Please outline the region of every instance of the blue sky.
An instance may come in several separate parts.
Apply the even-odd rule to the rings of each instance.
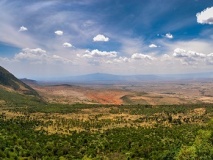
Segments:
[[[129,1],[119,0],[31,0],[0,0],[0,61],[0,65],[6,68],[19,77],[24,77],[36,79],[47,79],[53,77],[61,77],[65,76],[86,74],[98,72],[124,75],[131,74],[170,74],[183,73],[206,72],[212,71],[213,67],[213,0],[133,0]]]

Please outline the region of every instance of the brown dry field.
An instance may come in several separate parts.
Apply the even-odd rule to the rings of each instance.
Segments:
[[[149,82],[145,82],[140,84],[122,85],[40,85],[30,84],[43,98],[49,102],[52,102],[68,104],[80,103],[93,104],[144,104],[159,105],[176,104],[199,103],[213,103],[213,82],[211,81],[200,82],[192,81],[188,81],[184,82]]]

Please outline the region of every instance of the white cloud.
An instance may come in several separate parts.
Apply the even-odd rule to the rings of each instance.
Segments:
[[[63,43],[63,46],[68,48],[72,47],[72,44],[71,44],[67,42]]]
[[[165,36],[166,38],[173,39],[173,35],[171,33],[167,33]]]
[[[213,49],[213,45],[212,45],[211,41],[202,39],[195,39],[191,40],[179,41],[174,42],[160,41],[157,42],[162,46],[166,47],[168,51],[167,53],[170,53],[174,51],[177,47],[178,45],[178,48],[183,48],[188,51],[191,50],[191,51],[195,51],[201,53],[212,53]]]
[[[203,62],[207,64],[208,65],[212,65],[213,59],[213,53],[208,54],[200,53],[193,51],[188,50],[188,51],[183,49],[177,48],[174,51],[173,56],[176,58],[180,59],[183,63],[188,65],[189,64],[193,64],[191,65],[197,64],[195,65],[199,64],[203,66],[204,65]]]
[[[213,53],[211,53],[206,56],[210,57],[213,57]]]
[[[52,56],[53,60],[60,62],[62,62],[66,64],[68,63],[72,63],[72,61],[71,60],[57,55],[54,55]]]
[[[27,27],[21,26],[19,30],[19,32],[27,31],[29,29],[25,28]]]
[[[150,48],[154,48],[158,47],[158,46],[154,44],[150,44],[149,46]]]
[[[110,52],[104,51],[100,51],[97,49],[91,51],[87,50],[85,52],[87,53],[82,56],[83,57],[89,58],[96,57],[109,57],[110,58],[117,57],[117,52],[115,51],[108,51]]]
[[[137,59],[135,60],[139,59],[137,60],[141,59],[146,59],[151,60],[155,59],[151,56],[139,53],[135,53],[130,57],[133,59]]]
[[[213,65],[213,53],[211,53],[207,55],[207,61],[206,59],[207,64],[212,65]]]
[[[23,51],[15,55],[14,59],[17,60],[41,60],[45,58],[46,57],[47,57],[46,51],[41,49],[41,48],[32,49],[28,48],[26,48],[22,50]]]
[[[213,24],[213,7],[209,7],[211,8],[206,8],[206,9],[196,14],[197,20],[198,23],[205,24]]]
[[[59,36],[62,36],[63,35],[63,31],[59,30],[55,31],[55,34]]]
[[[202,53],[198,53],[193,51],[187,51],[183,49],[177,48],[174,50],[174,52],[173,56],[176,57],[180,57],[178,58],[185,57],[191,58],[194,57],[198,57],[202,58],[206,57],[206,55]]]
[[[171,61],[173,57],[167,54],[163,54],[160,58],[161,61]]]
[[[109,38],[103,35],[100,34],[96,35],[93,39],[93,41],[98,42],[96,41],[101,41],[105,42],[109,41]]]
[[[57,55],[52,55],[46,54],[48,53],[44,50],[40,48],[31,49],[29,48],[24,48],[26,49],[22,49],[22,51],[14,56],[14,60],[19,61],[25,60],[26,62],[41,63],[45,62],[54,63],[58,62],[67,63],[72,63],[72,61],[67,58],[62,57]]]
[[[112,61],[120,63],[123,62],[130,62],[130,59],[126,57],[120,57],[115,59]]]
[[[42,54],[45,54],[46,52],[46,51],[40,48],[31,49],[29,48],[24,48],[26,49],[21,50],[26,53],[29,52],[35,54],[40,54],[38,55]]]

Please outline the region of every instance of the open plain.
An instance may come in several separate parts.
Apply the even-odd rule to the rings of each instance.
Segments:
[[[111,84],[103,85],[105,84],[98,85],[74,84],[70,85],[66,84],[49,85],[47,84],[43,85],[33,84],[29,84],[33,88],[46,100],[49,102],[61,103],[66,104],[82,103],[91,104],[114,104],[118,105],[123,104],[139,104],[160,105],[183,104],[209,103],[213,103],[213,81],[163,81],[161,82],[146,82],[134,84]]]

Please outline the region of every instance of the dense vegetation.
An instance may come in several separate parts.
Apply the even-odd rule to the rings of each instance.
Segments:
[[[213,159],[213,108],[212,104],[183,105],[169,106],[131,105],[111,106],[113,105],[93,105],[77,104],[73,105],[49,104],[42,101],[39,98],[6,91],[1,88],[0,93],[0,159],[48,159],[52,160],[57,159],[120,159],[118,160],[127,159],[177,159],[181,160],[190,159]]]
[[[141,128],[136,129],[134,128],[124,128],[108,130],[103,133],[96,133],[82,132],[78,133],[74,132],[71,135],[63,136],[55,134],[53,135],[47,135],[46,133],[39,131],[33,131],[37,123],[36,121],[24,121],[19,119],[7,121],[0,119],[0,132],[1,130],[0,138],[1,142],[0,147],[0,157],[7,159],[17,159],[21,157],[31,159],[41,158],[46,159],[78,159],[88,157],[98,159],[122,159],[137,159],[141,158],[148,159],[174,159],[175,157],[178,159],[192,159],[193,156],[196,159],[213,159],[212,132],[212,125],[205,127],[190,125],[175,126],[172,128],[167,128],[161,127],[149,129]]]

